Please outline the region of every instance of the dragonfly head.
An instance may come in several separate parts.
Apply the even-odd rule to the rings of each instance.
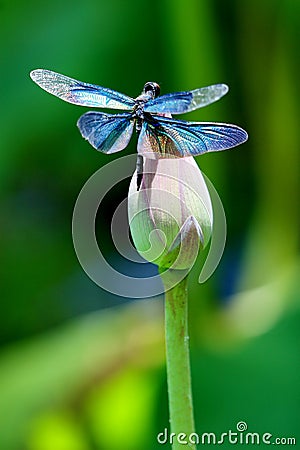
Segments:
[[[160,87],[157,83],[153,82],[148,82],[144,85],[143,92],[143,93],[152,95],[154,99],[155,98],[160,95]]]

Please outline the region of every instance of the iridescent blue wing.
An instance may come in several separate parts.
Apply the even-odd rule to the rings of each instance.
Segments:
[[[164,113],[177,114],[189,112],[208,105],[218,100],[227,93],[229,89],[227,85],[223,84],[218,84],[190,91],[173,93],[167,94],[156,98],[147,102],[144,108],[144,112],[155,113]]]
[[[138,143],[138,152],[149,158],[166,157],[177,157],[196,156],[207,152],[220,151],[234,147],[246,141],[248,137],[247,133],[241,128],[235,125],[219,123],[209,123],[189,122],[157,116],[150,116],[143,124]]]
[[[109,154],[123,150],[128,144],[132,134],[134,122],[131,118],[131,114],[126,113],[122,114],[114,114],[114,115],[97,112],[87,112],[79,118],[77,125],[83,137],[88,140],[91,145],[96,149],[102,152]]]
[[[83,106],[128,110],[132,109],[135,103],[134,99],[110,89],[91,84],[85,83],[65,76],[49,70],[39,69],[31,71],[30,75],[33,81],[46,91],[58,97],[67,102]]]

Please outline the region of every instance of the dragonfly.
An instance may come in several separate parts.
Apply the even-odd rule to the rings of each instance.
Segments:
[[[231,148],[243,143],[248,139],[247,132],[238,126],[225,123],[184,121],[173,118],[172,115],[187,113],[206,106],[218,100],[230,90],[226,84],[217,84],[188,91],[160,95],[160,86],[155,82],[147,82],[144,86],[141,94],[137,97],[133,98],[108,88],[80,81],[47,69],[35,69],[30,74],[32,80],[43,89],[53,95],[69,103],[89,107],[116,109],[124,112],[111,114],[95,111],[86,112],[78,120],[77,125],[82,136],[97,150],[107,154],[111,154],[122,150],[127,147],[135,127],[138,134],[137,151],[138,155],[137,164],[138,190],[142,179],[143,157],[154,159],[173,157],[177,158],[200,155],[207,152],[219,151]]]

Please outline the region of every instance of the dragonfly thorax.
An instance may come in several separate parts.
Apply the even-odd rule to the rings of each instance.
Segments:
[[[139,97],[136,99],[136,103],[133,110],[133,118],[136,119],[136,128],[137,132],[140,132],[144,118],[144,106],[147,100],[140,99]],[[140,96],[141,98],[142,96],[142,95]]]
[[[144,86],[142,93],[135,100],[135,105],[133,109],[134,117],[138,119],[138,122],[144,120],[144,107],[146,103],[150,100],[152,100],[157,97],[160,93],[160,87],[157,83],[153,82],[147,82]]]
[[[135,118],[139,120],[143,120],[144,118],[144,106],[147,100],[145,101],[141,99],[138,97],[136,100],[135,107],[134,105],[133,112],[133,118]]]

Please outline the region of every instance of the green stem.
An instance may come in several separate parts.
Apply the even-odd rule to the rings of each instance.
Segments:
[[[195,444],[190,444],[189,439],[190,434],[195,432],[193,412],[190,369],[189,350],[188,323],[188,305],[187,282],[187,276],[177,285],[165,293],[165,326],[166,348],[167,379],[168,383],[169,406],[171,433],[174,433],[172,449],[176,450],[183,447],[187,448],[187,444],[180,443],[177,438],[180,433],[185,433],[186,438],[181,437],[179,440],[189,442],[188,449],[196,449]]]

